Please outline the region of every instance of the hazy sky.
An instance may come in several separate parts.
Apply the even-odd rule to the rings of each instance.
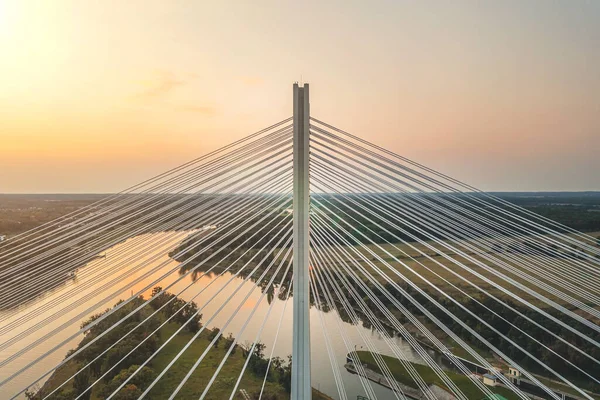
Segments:
[[[120,190],[286,117],[292,114],[292,82],[310,82],[312,115],[485,190],[600,190],[600,1],[563,0],[413,1],[144,1],[57,1],[0,0],[0,192],[107,192]]]

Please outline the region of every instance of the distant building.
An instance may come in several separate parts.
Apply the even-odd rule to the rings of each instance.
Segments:
[[[483,383],[488,386],[496,386],[498,379],[496,376],[489,374],[484,374],[483,377]]]
[[[508,376],[511,382],[517,384],[518,386],[521,382],[521,372],[517,369],[513,367],[509,367],[509,371]]]

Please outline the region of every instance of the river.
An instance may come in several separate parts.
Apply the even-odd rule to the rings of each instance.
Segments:
[[[92,315],[113,306],[119,299],[127,299],[156,280],[155,286],[166,287],[175,283],[169,290],[186,301],[202,291],[194,300],[202,310],[204,324],[221,307],[237,287],[242,287],[207,327],[217,327],[238,337],[241,344],[253,341],[269,308],[266,296],[258,307],[252,321],[241,335],[236,335],[261,296],[261,290],[251,282],[237,277],[221,290],[232,274],[195,276],[193,281],[191,274],[180,280],[179,264],[167,254],[191,232],[160,232],[131,238],[101,253],[100,257],[81,267],[61,285],[15,309],[0,311],[0,363],[7,363],[0,368],[0,378],[5,379],[20,371],[24,370],[0,388],[3,398],[24,389],[26,385],[42,376],[63,360],[69,350],[76,347],[83,336],[77,333],[82,322]],[[335,399],[339,398],[322,330],[321,319],[325,322],[330,336],[336,367],[340,368],[344,386],[349,399],[365,394],[358,377],[346,371],[343,367],[349,349],[341,338],[340,328],[345,332],[350,349],[366,347],[361,335],[370,340],[374,348],[385,354],[394,355],[378,333],[360,325],[353,325],[343,321],[335,312],[323,312],[313,307],[311,311],[311,334],[312,386]],[[292,305],[290,299],[285,312],[274,354],[283,358],[291,353],[292,329]],[[275,338],[277,325],[284,309],[285,301],[273,298],[273,309],[260,338],[267,346],[265,354],[270,354]],[[419,356],[400,337],[392,339],[410,361],[421,363]],[[373,383],[372,387],[380,400],[395,398],[388,389]],[[222,328],[241,302],[241,310],[226,328]],[[142,269],[133,272],[129,269],[141,261],[146,262]],[[55,329],[61,329],[61,333],[44,340],[44,336]],[[7,357],[24,349],[28,349],[8,363]],[[61,311],[68,304],[78,304],[71,310]],[[31,315],[32,310],[45,310],[39,315]],[[44,319],[54,313],[58,313],[49,322]],[[215,299],[202,306],[221,289]],[[143,293],[148,299],[151,288]],[[58,349],[46,355],[54,346]],[[143,257],[136,255],[143,249]],[[31,366],[28,365],[42,357],[39,361]],[[146,276],[153,268],[158,269]],[[250,292],[248,299],[242,300]]]

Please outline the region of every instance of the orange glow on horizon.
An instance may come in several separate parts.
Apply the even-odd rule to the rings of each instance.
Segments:
[[[600,35],[600,5],[592,2],[575,6],[560,4],[516,6],[499,2],[462,2],[437,6],[434,14],[428,4],[393,2],[380,6],[385,13],[366,3],[345,5],[347,12],[340,18],[337,2],[316,5],[308,2],[299,7],[284,3],[262,7],[247,3],[237,4],[235,14],[227,3],[112,1],[101,2],[0,0],[0,192],[116,191],[224,145],[291,115],[291,83],[301,78],[311,84],[311,114],[371,141],[484,189],[509,190],[563,190],[600,189],[593,170],[599,167],[594,148],[600,147],[600,55],[597,51]],[[315,29],[300,31],[286,22],[290,14],[311,20]],[[48,168],[60,169],[61,180],[51,181],[47,179]],[[129,173],[114,177],[117,167],[127,169]]]

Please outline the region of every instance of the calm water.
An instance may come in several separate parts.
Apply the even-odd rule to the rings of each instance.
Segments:
[[[80,268],[73,278],[67,280],[64,285],[17,309],[0,312],[0,333],[0,346],[5,347],[8,340],[18,340],[0,351],[0,362],[21,349],[30,346],[29,350],[0,369],[0,378],[6,379],[57,346],[58,350],[47,356],[1,387],[2,398],[8,398],[45,373],[63,360],[69,349],[75,348],[82,338],[80,334],[61,345],[62,341],[77,333],[82,322],[89,316],[112,306],[120,299],[127,299],[155,280],[160,279],[154,286],[166,287],[180,278],[179,263],[169,258],[168,253],[190,233],[163,232],[145,235],[130,239],[102,253],[107,257],[97,259]],[[211,301],[206,303],[213,295],[219,291],[232,275],[226,272],[223,276],[207,275],[193,281],[190,274],[168,290],[176,295],[192,282],[195,282],[179,296],[187,301],[203,290],[194,300],[202,309],[203,323],[207,321],[236,289],[241,284],[240,290],[208,326],[219,328],[238,337],[240,344],[254,341],[269,308],[266,296],[259,305],[251,323],[242,334],[238,334],[248,316],[261,297],[261,290],[250,281],[244,283],[242,278],[236,278]],[[324,313],[312,307],[311,314],[312,375],[313,386],[334,398],[339,398],[321,327],[320,315],[323,319],[329,331],[336,364],[340,367],[346,391],[350,399],[355,399],[357,395],[364,395],[364,390],[357,376],[347,372],[343,367],[348,349],[342,339],[339,326],[345,332],[350,348],[366,346],[360,334],[369,339],[379,352],[394,355],[379,334],[363,327],[343,322],[335,312]],[[282,326],[275,348],[275,355],[284,358],[291,353],[292,327],[292,305],[290,299],[284,314]],[[275,338],[277,325],[284,309],[285,301],[274,298],[273,309],[260,338],[267,346],[265,354],[270,354]],[[419,358],[402,339],[394,338],[395,343],[411,361],[420,362]],[[380,399],[395,398],[389,390],[373,383],[372,387]],[[129,266],[134,266],[143,260],[147,265],[128,276],[119,276],[129,272]],[[27,313],[45,306],[44,312],[35,318],[23,320]],[[62,333],[44,341],[43,336],[64,324]],[[223,328],[226,322],[241,303],[242,309],[227,327]],[[63,313],[62,308],[75,302],[81,302],[76,308]],[[42,323],[43,328],[25,336],[38,323]],[[57,312],[57,316],[48,323],[43,320]],[[146,277],[142,276],[160,265],[159,269]],[[51,304],[61,296],[65,298],[57,305]],[[86,317],[77,318],[78,314],[85,311]],[[140,258],[136,253],[143,250],[145,254]],[[120,289],[120,294],[105,298]],[[145,298],[149,297],[150,289],[145,291]],[[144,239],[143,249],[137,245]],[[10,330],[6,329],[9,323],[14,325]],[[166,278],[159,278],[170,271]],[[103,305],[94,307],[101,300]],[[137,279],[141,280],[129,287]]]

